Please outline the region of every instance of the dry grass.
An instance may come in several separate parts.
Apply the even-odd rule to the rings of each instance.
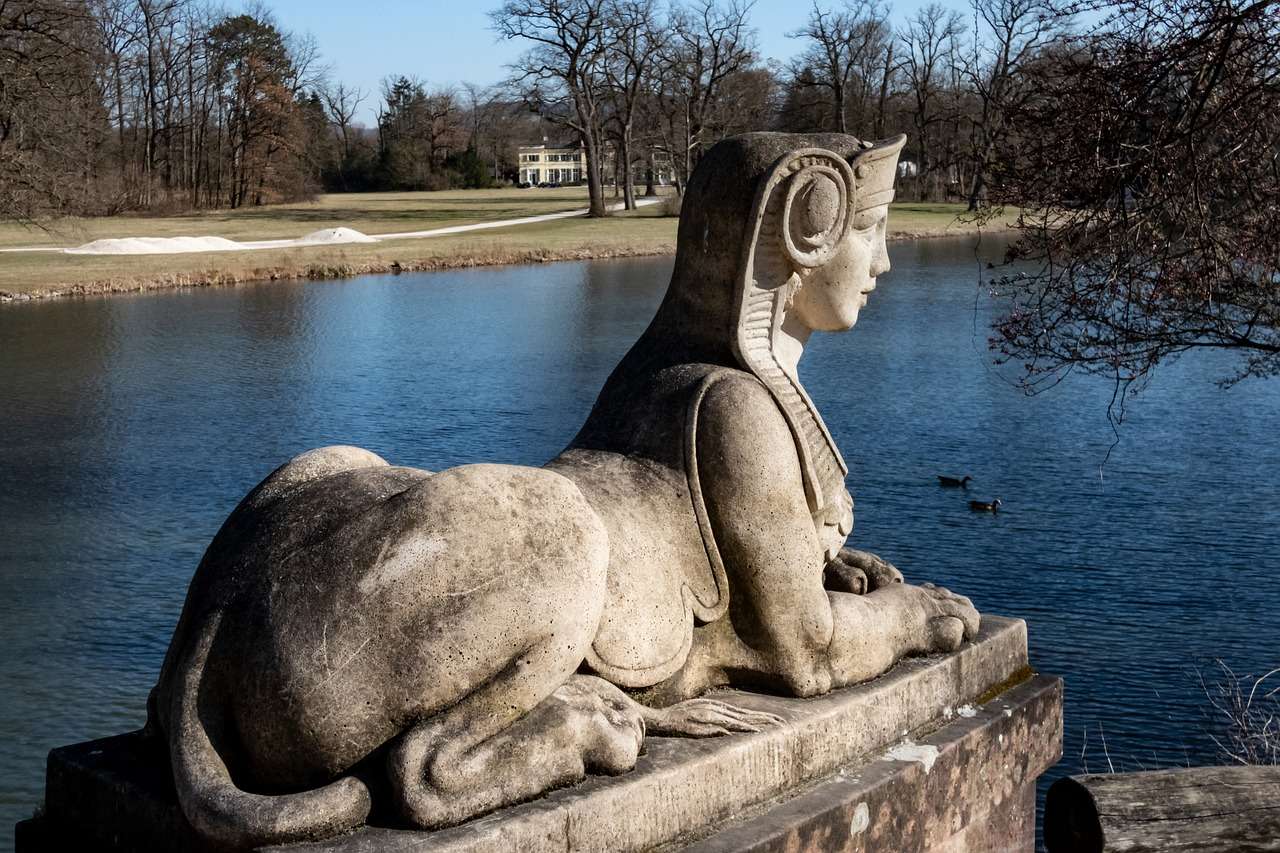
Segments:
[[[357,244],[236,252],[119,256],[94,256],[39,252],[0,253],[0,301],[287,279],[322,279],[398,270],[409,271],[560,260],[668,254],[674,251],[677,219],[663,216],[663,204],[603,219],[561,220],[448,236]],[[49,223],[47,232],[34,232],[12,223],[0,223],[0,246],[31,245],[68,245],[104,237],[210,235],[239,239],[299,236],[314,229],[343,225],[373,234],[520,217],[585,206],[585,195],[582,189],[508,190],[389,194],[328,195],[312,205],[278,206],[251,210],[162,218],[117,217]],[[957,221],[961,206],[906,203],[894,206],[890,219],[891,238],[972,234],[974,226]]]
[[[1201,683],[1223,729],[1222,735],[1212,737],[1225,760],[1245,765],[1280,765],[1280,669],[1275,669],[1261,676],[1238,676],[1225,662],[1218,660],[1219,676],[1213,683],[1207,683],[1202,675]]]

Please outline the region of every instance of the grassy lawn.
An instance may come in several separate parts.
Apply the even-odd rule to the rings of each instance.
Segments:
[[[674,251],[677,219],[661,215],[661,204],[604,219],[565,219],[456,235],[361,244],[230,252],[159,255],[70,255],[40,252],[0,253],[0,298],[37,298],[47,296],[137,291],[158,288],[227,284],[258,280],[333,278],[399,269],[406,271],[586,258],[668,254]],[[568,188],[556,190],[504,190],[419,193],[326,195],[313,203],[167,217],[122,216],[46,223],[46,231],[0,222],[0,248],[43,245],[68,246],[103,237],[209,235],[245,240],[296,237],[316,229],[344,225],[372,235],[519,217],[585,207],[585,189]],[[895,204],[889,219],[892,238],[972,234],[974,227],[957,221],[961,205],[909,203]]]
[[[171,216],[122,215],[110,217],[58,219],[32,227],[13,222],[0,222],[0,249],[22,246],[72,247],[99,238],[136,237],[217,236],[235,240],[261,240],[299,237],[321,228],[346,226],[371,235],[419,230],[551,213],[587,207],[586,188],[530,189],[495,189],[428,192],[325,194],[310,202],[228,210],[203,211]]]

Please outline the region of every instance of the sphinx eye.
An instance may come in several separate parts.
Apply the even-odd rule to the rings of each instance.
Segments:
[[[867,211],[860,212],[855,215],[850,229],[862,235],[869,235],[873,232],[885,226],[887,219],[887,210],[880,208]]]

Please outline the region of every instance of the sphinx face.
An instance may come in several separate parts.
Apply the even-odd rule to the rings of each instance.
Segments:
[[[819,267],[801,272],[801,284],[788,312],[791,317],[814,331],[843,331],[852,328],[876,283],[877,277],[890,269],[885,240],[888,211],[887,204],[857,213],[851,226],[835,253],[828,262]]]

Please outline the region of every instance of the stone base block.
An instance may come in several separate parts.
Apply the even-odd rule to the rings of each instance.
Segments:
[[[1061,680],[1037,675],[1001,694],[969,716],[958,717],[910,747],[898,745],[873,761],[845,768],[808,790],[782,802],[772,803],[684,848],[689,853],[835,853],[903,853],[917,850],[932,853],[1030,853],[1035,845],[1036,778],[1061,757]]]
[[[755,735],[696,740],[652,737],[635,770],[617,777],[599,777],[449,829],[430,833],[374,824],[324,842],[268,848],[277,853],[351,853],[369,851],[420,851],[424,853],[497,853],[501,851],[835,851],[980,851],[1033,850],[1035,780],[1061,756],[1061,682],[1031,673],[1027,665],[1025,623],[986,616],[979,639],[954,654],[905,661],[875,681],[806,701],[729,690],[720,698],[783,716],[787,724]],[[18,853],[77,846],[111,850],[193,850],[199,844],[178,810],[164,754],[137,733],[55,749],[49,757],[45,810],[37,819],[19,825]]]

